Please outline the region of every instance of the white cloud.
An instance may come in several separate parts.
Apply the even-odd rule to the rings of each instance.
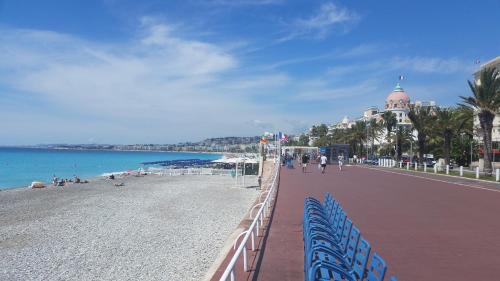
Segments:
[[[259,75],[237,75],[240,60],[223,48],[215,44],[185,39],[175,34],[176,30],[169,25],[143,20],[139,38],[128,42],[104,43],[85,40],[69,35],[37,30],[2,29],[0,60],[0,83],[11,91],[0,94],[0,118],[11,120],[13,130],[1,141],[5,143],[17,143],[16,139],[24,139],[30,143],[35,141],[26,138],[30,131],[46,132],[38,135],[39,142],[52,142],[57,135],[60,141],[79,142],[94,138],[104,142],[170,142],[228,134],[245,135],[260,133],[260,126],[240,126],[246,120],[254,120],[257,115],[268,122],[279,122],[279,112],[269,111],[249,100],[254,92],[263,93],[283,85],[289,78],[283,74]],[[37,110],[45,111],[44,118],[38,118]],[[15,99],[18,95],[32,98]]]
[[[298,38],[317,38],[322,39],[331,33],[334,29],[338,28],[344,32],[348,31],[350,27],[358,21],[360,17],[357,13],[346,8],[330,3],[324,3],[316,14],[308,18],[295,20],[290,26],[291,30],[288,35],[280,39],[279,41],[286,41]]]
[[[401,69],[419,72],[422,73],[439,73],[446,74],[466,71],[472,73],[473,68],[473,64],[468,64],[463,61],[456,58],[449,58],[427,57],[394,57],[390,62],[390,66],[396,69]]]

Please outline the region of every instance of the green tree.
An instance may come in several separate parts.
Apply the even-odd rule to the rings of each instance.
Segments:
[[[393,129],[397,124],[397,120],[396,115],[391,111],[387,110],[382,114],[383,124],[387,132],[387,141],[390,142],[391,142],[391,133]]]
[[[373,147],[375,140],[379,140],[383,128],[383,124],[375,119],[371,119],[368,123],[367,125],[368,127],[368,138],[367,142],[369,142],[370,146],[370,147],[374,148]]]
[[[417,137],[419,157],[419,163],[422,164],[424,159],[424,155],[426,150],[426,143],[428,135],[432,132],[432,128],[435,117],[433,111],[431,107],[425,106],[426,107],[420,106],[411,106],[409,111],[408,116],[412,123],[413,127],[417,132]]]
[[[410,148],[410,143],[414,141],[414,138],[412,129],[403,126],[399,126],[396,130],[397,137],[396,138],[397,142],[396,143],[396,157],[397,161],[401,161],[402,152]]]
[[[309,137],[307,135],[303,134],[299,137],[298,145],[303,146],[309,146]]]
[[[445,159],[445,163],[447,166],[450,162],[450,155],[451,145],[453,137],[457,135],[461,128],[460,126],[460,122],[458,118],[458,112],[455,108],[449,107],[451,108],[436,108],[435,113],[436,119],[434,123],[433,128],[436,134],[443,138],[443,158]]]
[[[490,176],[492,172],[492,135],[493,121],[499,110],[500,104],[500,76],[498,71],[493,68],[487,68],[481,71],[479,81],[475,82],[468,81],[468,83],[473,95],[468,97],[461,96],[464,104],[469,106],[476,110],[478,116],[481,129],[484,147],[484,171]]]
[[[363,121],[356,121],[356,123],[350,128],[348,133],[353,154],[356,154],[360,156],[363,155],[363,142],[366,141],[367,134],[367,130],[366,123]]]

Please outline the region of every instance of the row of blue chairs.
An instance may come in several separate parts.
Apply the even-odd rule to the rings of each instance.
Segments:
[[[387,268],[385,261],[376,253],[373,254],[369,268],[368,261],[370,255],[371,247],[370,243],[364,239],[359,230],[348,217],[346,213],[338,202],[333,197],[330,193],[326,193],[325,198],[323,203],[316,199],[311,197],[305,198],[304,209],[303,227],[304,241],[304,268],[306,281],[358,281],[362,280],[371,281],[383,281]],[[390,281],[397,281],[395,277],[391,277]]]

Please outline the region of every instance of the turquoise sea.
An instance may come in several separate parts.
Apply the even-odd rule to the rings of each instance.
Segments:
[[[195,153],[169,152],[118,151],[71,150],[36,149],[26,148],[0,148],[0,189],[4,189],[27,186],[33,181],[42,181],[50,184],[53,174],[60,178],[71,178],[76,175],[83,179],[98,176],[104,173],[118,172],[130,170],[135,170],[141,167],[141,162],[147,162],[167,160],[196,159],[200,159],[213,160],[221,158],[221,154]]]

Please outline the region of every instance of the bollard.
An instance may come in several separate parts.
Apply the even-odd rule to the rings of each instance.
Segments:
[[[437,173],[437,166],[435,163],[433,169],[434,167],[434,173]]]
[[[419,163],[415,162],[414,167],[415,171],[419,170],[418,169],[418,164]]]
[[[402,169],[402,165],[403,161],[400,161],[399,165],[400,163],[399,168]]]
[[[460,175],[462,178],[463,174],[463,166],[460,166]]]
[[[406,169],[409,170],[410,164],[411,163],[407,162],[407,166]]]
[[[428,164],[424,163],[424,172],[428,171],[427,170],[427,165]]]
[[[449,165],[446,165],[446,174],[449,175]]]
[[[500,169],[496,169],[496,180],[497,182],[500,181]]]
[[[381,159],[378,159],[378,166],[381,166]]]
[[[476,167],[476,179],[479,179],[479,167]]]

